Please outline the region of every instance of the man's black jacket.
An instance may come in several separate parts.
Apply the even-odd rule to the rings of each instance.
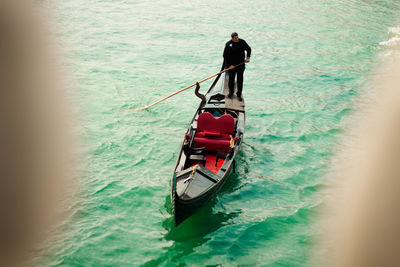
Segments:
[[[238,42],[234,42],[231,40],[226,43],[223,55],[225,62],[225,66],[236,65],[242,63],[245,59],[245,52],[243,51],[247,51],[247,57],[251,57],[251,49],[249,45],[247,44],[245,40],[241,39],[240,38]]]

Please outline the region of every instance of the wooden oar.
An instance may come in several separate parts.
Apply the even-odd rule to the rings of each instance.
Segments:
[[[129,109],[128,111],[133,111],[144,110],[161,102],[171,97],[188,89],[196,85],[196,83],[194,83],[186,87],[167,96],[153,103],[146,106],[141,107],[133,109]],[[231,69],[233,69],[245,63],[246,62],[242,62],[242,63],[236,65],[231,68],[229,67],[215,74],[203,79],[200,81],[198,81],[199,84],[203,82],[221,74]]]

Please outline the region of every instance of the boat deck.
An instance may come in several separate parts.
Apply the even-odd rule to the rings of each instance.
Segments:
[[[241,102],[239,100],[235,93],[232,98],[228,98],[229,90],[228,84],[226,81],[225,84],[223,93],[225,96],[225,106],[226,108],[238,111],[244,111],[245,109],[245,105],[243,97]],[[235,82],[235,92],[237,92],[237,86]]]
[[[208,98],[208,101],[205,107],[206,108],[224,108],[241,112],[245,112],[245,104],[244,100],[240,101],[239,100],[235,93],[232,98],[227,97],[229,93],[228,80],[229,77],[227,73],[223,73],[218,81],[215,85],[210,91],[209,93],[209,97],[212,96],[219,95],[223,98],[225,96],[224,100],[218,103],[218,101],[210,101]],[[237,85],[235,82],[235,92],[237,91]]]

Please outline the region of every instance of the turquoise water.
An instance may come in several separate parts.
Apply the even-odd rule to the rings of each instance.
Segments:
[[[67,0],[54,7],[65,47],[69,48],[69,67],[77,85],[75,104],[80,110],[83,150],[87,151],[84,176],[79,179],[77,196],[69,206],[71,214],[60,227],[62,231],[41,260],[40,265],[65,266],[229,266],[310,266],[313,241],[319,231],[313,227],[314,216],[322,202],[320,192],[326,182],[324,177],[354,104],[365,90],[370,74],[387,46],[389,28],[399,26],[396,21],[400,4],[395,0],[379,1],[259,1],[244,2],[220,1],[129,1],[93,0],[87,1]],[[178,228],[173,226],[169,193],[170,181],[184,133],[199,103],[193,92],[189,90],[145,111],[130,113],[124,110],[146,105],[218,71],[222,63],[222,50],[232,31],[236,31],[253,48],[252,58],[245,72],[244,96],[246,101],[247,124],[244,142],[239,155],[236,171],[215,199]],[[209,80],[201,85],[203,93],[212,84]]]

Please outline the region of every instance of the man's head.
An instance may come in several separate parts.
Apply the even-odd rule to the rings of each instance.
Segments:
[[[238,42],[239,40],[238,33],[234,32],[231,34],[232,41],[234,42]]]

